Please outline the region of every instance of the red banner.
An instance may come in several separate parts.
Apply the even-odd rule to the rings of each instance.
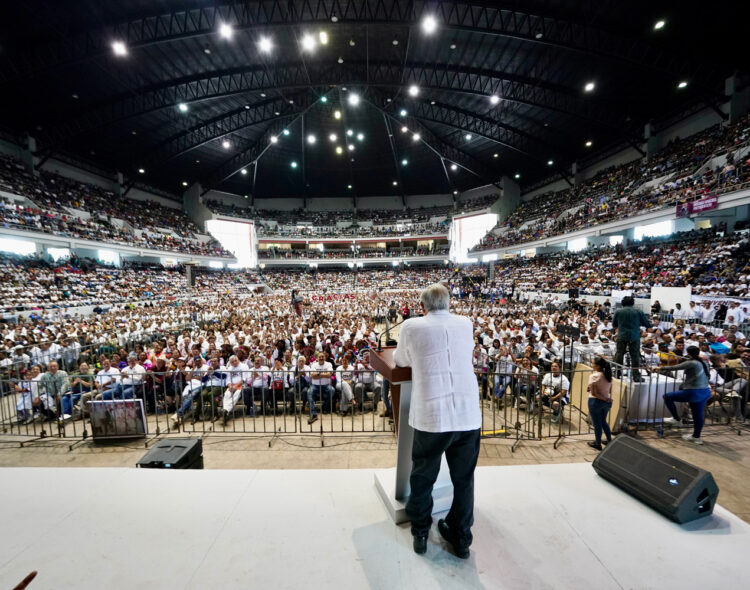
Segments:
[[[321,303],[335,301],[355,300],[355,293],[334,293],[332,294],[313,294],[310,298],[313,303]]]
[[[677,205],[676,212],[677,217],[686,217],[717,208],[718,204],[718,197],[714,195],[715,196],[710,196],[691,202]]]

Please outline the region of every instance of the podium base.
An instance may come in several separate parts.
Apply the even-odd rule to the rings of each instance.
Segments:
[[[396,468],[376,471],[374,477],[376,489],[385,507],[395,524],[401,524],[410,520],[405,511],[407,498],[397,499],[395,495],[396,483]],[[453,498],[453,488],[449,479],[446,483],[440,476],[433,487],[433,515],[450,510]]]

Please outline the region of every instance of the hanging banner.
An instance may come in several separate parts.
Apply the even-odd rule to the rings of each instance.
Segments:
[[[677,205],[676,210],[676,215],[678,218],[683,217],[687,217],[717,208],[718,204],[718,196],[713,195],[694,201]]]

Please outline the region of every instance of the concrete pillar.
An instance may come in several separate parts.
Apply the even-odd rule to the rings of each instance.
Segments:
[[[649,159],[661,148],[659,136],[655,134],[652,123],[650,122],[645,125],[644,130],[644,135],[646,142],[646,158]]]
[[[35,176],[38,176],[38,172],[36,169],[35,152],[36,154],[36,139],[30,136],[26,136],[25,147],[20,154],[20,159],[26,170]]]
[[[734,123],[750,110],[750,87],[739,90],[739,82],[736,73],[725,80],[725,95],[729,97],[728,105],[729,109],[729,123]]]
[[[578,168],[577,162],[574,162],[571,166],[571,174],[574,186],[579,184],[582,180],[582,175],[579,173]]]
[[[125,192],[124,181],[124,177],[121,171],[116,171],[116,192],[118,196],[123,197]]]
[[[201,202],[200,198],[202,190],[201,184],[196,182],[187,189],[183,194],[183,210],[199,227],[203,231],[205,231],[205,222],[213,217],[212,212]]]
[[[504,176],[501,180],[501,186],[503,190],[503,196],[492,206],[490,210],[498,215],[500,222],[504,221],[519,205],[521,201],[521,195],[520,186],[510,177]]]

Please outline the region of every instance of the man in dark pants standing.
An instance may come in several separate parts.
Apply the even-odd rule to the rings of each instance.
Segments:
[[[621,366],[627,349],[630,354],[633,381],[642,381],[639,369],[640,363],[640,327],[650,328],[650,324],[648,319],[642,311],[634,308],[634,297],[627,296],[622,299],[622,308],[615,312],[612,324],[616,332],[616,350],[613,362]]]
[[[458,557],[468,558],[472,535],[474,495],[473,478],[479,451],[481,418],[477,380],[473,370],[473,328],[469,318],[452,315],[449,311],[450,293],[444,285],[437,283],[426,288],[421,295],[424,316],[412,318],[402,325],[394,358],[397,365],[412,367],[412,393],[409,424],[414,430],[410,481],[411,491],[405,510],[410,519],[415,553],[426,553],[428,533],[432,523],[433,487],[439,473],[442,456],[445,452],[454,489],[452,506],[445,520],[438,520],[438,531],[450,543]]]

